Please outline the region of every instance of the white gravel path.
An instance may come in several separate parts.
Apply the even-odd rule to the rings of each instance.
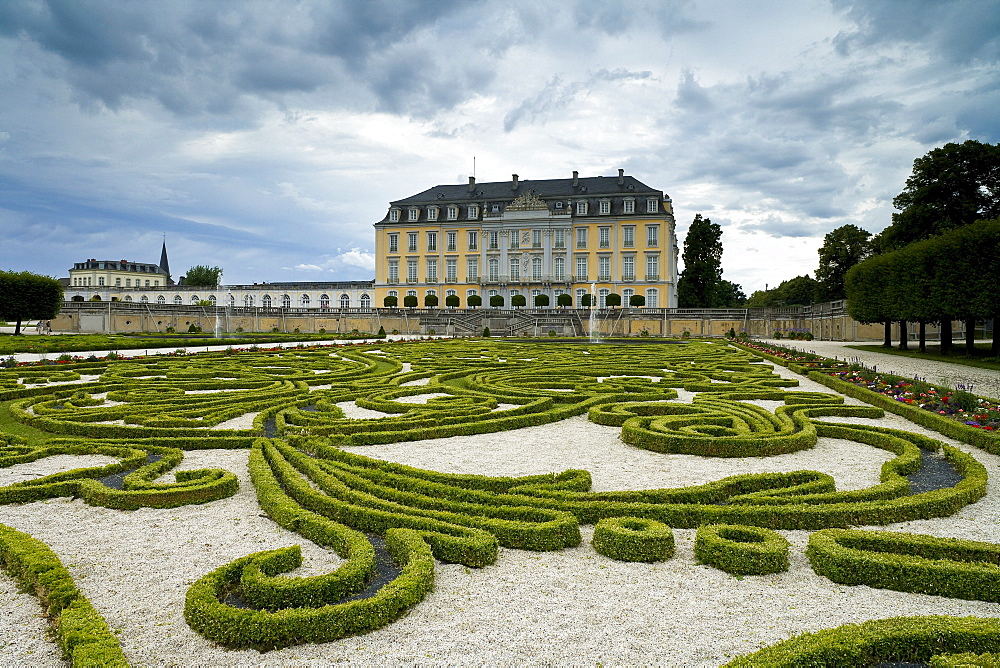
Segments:
[[[0,522],[27,532],[51,546],[119,637],[131,663],[146,666],[323,666],[341,663],[356,665],[638,665],[713,666],[802,632],[895,615],[951,614],[1000,617],[1000,604],[837,585],[812,573],[803,554],[808,531],[781,531],[793,544],[791,569],[786,573],[737,579],[711,567],[696,565],[692,550],[694,530],[675,530],[677,555],[659,565],[620,563],[597,554],[589,544],[592,528],[583,526],[584,544],[548,554],[502,549],[497,563],[480,570],[438,563],[435,590],[403,619],[373,633],[319,645],[308,644],[268,653],[222,650],[191,631],[182,618],[186,587],[209,570],[250,552],[301,543],[312,573],[334,567],[338,559],[262,517],[246,473],[246,451],[211,450],[187,452],[182,468],[224,467],[240,476],[241,490],[234,497],[203,505],[164,510],[113,511],[66,499],[0,507]],[[593,474],[594,490],[637,489],[697,484],[737,473],[813,469],[833,474],[841,490],[876,484],[879,465],[889,456],[882,451],[835,439],[823,439],[815,449],[776,457],[723,460],[680,455],[660,455],[628,446],[618,439],[618,429],[596,425],[579,416],[554,424],[495,434],[352,448],[354,452],[440,471],[494,475],[522,475],[585,467]],[[60,667],[58,655],[44,639],[44,627],[32,613],[32,599],[20,595],[0,576],[0,664]],[[1000,542],[1000,458],[959,444],[983,462],[992,477],[987,497],[952,517],[893,525],[891,529]],[[896,416],[879,421],[856,420],[926,432]],[[801,390],[830,391],[803,379]],[[57,470],[77,465],[52,461]]]

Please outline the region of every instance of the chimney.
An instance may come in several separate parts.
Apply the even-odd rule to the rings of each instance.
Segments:
[[[474,192],[476,183],[475,177],[470,175],[469,179],[468,188],[469,193]]]
[[[621,167],[618,170],[618,180],[617,182],[619,186],[623,186],[624,184],[624,171]]]
[[[517,190],[518,188],[518,180],[519,178],[517,174],[512,174],[512,187],[511,185],[512,190]]]
[[[576,169],[571,173],[573,174],[572,185],[574,188],[579,186],[579,173]]]

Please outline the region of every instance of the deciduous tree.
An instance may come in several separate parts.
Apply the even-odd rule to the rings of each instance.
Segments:
[[[850,268],[867,258],[871,253],[871,233],[857,226],[848,224],[837,228],[825,235],[823,244],[818,251],[819,257],[819,264],[816,274],[816,280],[820,283],[819,298],[823,300],[843,299],[846,294],[844,283],[845,275]]]
[[[679,308],[711,308],[715,306],[718,296],[718,284],[722,277],[721,259],[723,250],[721,241],[722,231],[720,226],[698,213],[695,217],[685,238],[682,256],[685,267],[679,275],[677,290]]]
[[[10,272],[0,271],[0,319],[16,322],[14,335],[21,334],[21,325],[24,320],[35,319],[47,320],[53,318],[59,311],[63,302],[63,288],[58,280],[29,272]]]
[[[184,284],[191,286],[214,286],[218,285],[223,270],[218,266],[212,267],[205,265],[197,265],[190,267],[184,278]]]

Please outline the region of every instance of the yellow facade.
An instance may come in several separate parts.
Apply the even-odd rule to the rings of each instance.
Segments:
[[[676,307],[677,250],[671,200],[620,172],[618,179],[604,178],[550,180],[477,184],[470,180],[469,186],[439,186],[413,197],[393,202],[385,218],[376,224],[376,259],[375,300],[380,307],[390,295],[403,307],[406,295],[414,295],[422,308],[428,295],[435,295],[441,308],[450,294],[459,297],[459,307],[469,307],[469,296],[477,295],[487,307],[493,294],[504,297],[504,307],[511,307],[513,296],[523,295],[528,306],[535,306],[535,296],[546,295],[549,307],[555,307],[560,294],[570,294],[573,306],[580,306],[582,294],[595,294],[603,307],[608,294],[618,294],[626,307],[632,294],[644,297],[647,307]]]
[[[98,289],[111,288],[165,287],[169,279],[156,264],[132,262],[124,260],[119,261],[90,259],[84,262],[76,263],[70,271],[69,288],[93,288]]]

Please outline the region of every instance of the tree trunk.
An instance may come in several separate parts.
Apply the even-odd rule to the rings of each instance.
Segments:
[[[891,325],[892,325],[891,321],[885,321],[884,326],[884,336],[883,347],[888,348],[892,348]]]
[[[926,353],[926,323],[923,321],[919,321],[919,353]]]
[[[965,340],[966,354],[969,356],[975,356],[975,324],[976,322],[974,318],[969,318],[965,320],[966,334]]]
[[[950,319],[941,321],[940,338],[940,350],[941,354],[946,355],[950,353],[952,346],[952,323]]]
[[[15,336],[20,334],[21,332],[21,327],[22,321],[19,317],[16,321],[15,329],[14,334]]]
[[[900,335],[900,339],[899,350],[908,350],[908,340],[907,325],[907,321],[903,320],[899,321]]]

